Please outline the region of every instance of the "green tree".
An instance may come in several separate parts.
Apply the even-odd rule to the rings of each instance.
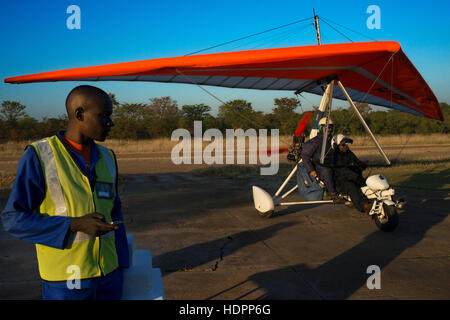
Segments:
[[[208,106],[203,104],[197,104],[193,105],[183,105],[181,112],[182,117],[181,122],[181,127],[187,128],[193,134],[193,129],[194,121],[202,121],[202,127],[203,131],[204,131],[210,128],[217,128],[213,125],[215,124],[214,119],[209,113],[212,109]]]
[[[438,122],[436,125],[438,131],[442,133],[446,133],[446,134],[450,133],[450,105],[446,103],[442,102],[440,105],[443,113],[444,121],[436,121]]]
[[[116,98],[115,94],[113,93],[108,93],[109,96],[112,102],[113,109],[114,109],[120,106],[120,104]]]
[[[177,101],[173,100],[168,96],[164,97],[158,98],[151,98],[148,107],[147,111],[149,116],[153,118],[162,119],[166,119],[172,117],[178,117],[180,112],[179,111]]]
[[[26,111],[25,113],[26,106],[23,105],[16,101],[12,101],[6,100],[4,102],[3,100],[0,110],[0,118],[5,121],[10,123],[14,123],[21,118],[26,116]]]
[[[42,130],[40,130],[40,134],[42,135],[36,138],[39,138],[49,136],[51,136],[57,133],[57,131],[61,130],[67,127],[68,121],[67,117],[63,116],[59,116],[58,118],[48,118],[44,117],[41,123],[42,125]]]
[[[337,133],[348,134],[352,134],[353,126],[357,126],[360,124],[355,115],[353,110],[341,108],[337,108],[331,112],[331,118],[334,123],[334,132]],[[312,118],[316,119],[314,116]]]
[[[189,122],[198,121],[202,121],[208,116],[211,109],[209,106],[202,104],[197,104],[193,105],[183,105],[182,110],[181,112],[183,117]]]
[[[169,137],[174,130],[180,127],[182,117],[176,101],[172,99],[168,96],[164,97],[158,98],[151,98],[150,103],[146,109],[145,120],[147,124],[149,135],[152,137]]]
[[[442,102],[441,101],[440,106],[444,115],[444,119],[445,117],[445,115],[450,115],[450,105],[444,102]]]
[[[358,109],[361,114],[362,115],[364,116],[368,115],[371,111],[372,110],[369,104],[361,102],[355,102],[355,105],[357,109]],[[354,108],[350,107],[348,108],[352,109]]]
[[[113,119],[129,119],[135,121],[142,119],[144,118],[146,108],[148,107],[146,104],[142,103],[124,103],[119,106],[115,109],[114,110],[113,115]]]
[[[374,111],[369,114],[368,121],[368,125],[370,126],[371,130],[374,134],[382,134],[386,132],[387,131],[386,124],[386,117],[387,113],[383,111]]]
[[[39,133],[35,131],[36,126],[37,126],[38,122],[37,120],[27,115],[17,121],[17,129],[20,131],[18,140],[27,140],[35,138],[38,134]]]
[[[277,106],[273,109],[273,113],[275,124],[279,129],[281,135],[293,135],[300,119],[300,115],[295,112],[295,108],[296,109],[300,103],[296,98],[274,98],[274,105]]]
[[[241,128],[245,130],[249,128],[255,128],[255,119],[253,119],[254,113],[251,103],[244,100],[237,99],[230,101],[225,104],[221,105],[219,108],[218,118],[225,124],[226,128],[232,128],[234,129]]]
[[[149,136],[145,127],[144,123],[144,119],[146,112],[147,105],[143,103],[124,103],[116,107],[113,113],[114,126],[111,131],[111,137],[116,138],[131,139],[148,138]]]

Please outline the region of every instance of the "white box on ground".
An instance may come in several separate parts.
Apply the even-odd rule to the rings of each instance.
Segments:
[[[152,259],[151,250],[135,250],[134,243],[134,234],[127,234],[128,245],[130,257],[130,267],[124,270],[123,292],[122,299],[125,300],[160,300],[164,299],[161,273],[159,268],[152,268]]]

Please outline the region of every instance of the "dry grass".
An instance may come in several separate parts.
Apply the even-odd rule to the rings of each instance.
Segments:
[[[394,165],[395,166],[387,167],[371,168],[365,171],[365,175],[382,174],[385,176],[391,185],[396,186],[421,189],[444,190],[450,190],[450,160],[447,160],[441,161],[421,161],[410,163]]]
[[[9,189],[12,187],[15,178],[15,174],[2,172],[0,170],[0,190]]]
[[[157,138],[159,139],[145,140],[108,140],[103,144],[108,147],[113,149],[117,153],[134,153],[171,152],[172,149],[179,141],[171,141],[170,138]],[[377,136],[377,139],[382,146],[402,146],[406,144],[411,145],[437,145],[450,144],[450,134],[432,134],[430,135],[401,135]],[[357,136],[352,137],[354,141],[353,146],[361,146],[374,145],[369,136]],[[279,141],[280,148],[289,147],[292,141],[292,136],[280,136]],[[203,142],[203,148],[205,148],[211,142]],[[270,149],[270,137],[268,137],[267,145]],[[246,143],[246,148],[248,151],[248,140]]]
[[[101,144],[113,150],[116,154],[133,153],[140,153],[163,152],[171,152],[172,148],[179,142],[173,141],[169,138],[156,138],[154,139],[142,140],[114,139],[110,139]]]
[[[0,210],[3,210],[7,200],[15,178],[15,174],[9,173],[5,173],[0,171]]]
[[[33,142],[34,141],[8,141],[8,142],[0,144],[0,155],[3,156],[14,156],[21,155],[23,152],[26,146]]]
[[[390,135],[384,136],[380,135],[376,135],[376,139],[377,139],[381,146],[404,146],[405,144],[412,145],[437,145],[450,144],[450,134],[435,134],[425,135],[415,134],[411,135],[403,134],[398,135]],[[353,146],[375,146],[369,135],[365,135],[363,136],[350,136],[353,140]],[[289,142],[293,139],[288,136],[280,136],[280,146],[283,143]]]
[[[236,179],[246,179],[250,178],[265,179],[269,179],[284,178],[290,173],[294,166],[290,163],[280,163],[278,172],[274,175],[261,175],[260,170],[261,166],[255,165],[224,165],[210,166],[193,170],[192,173],[195,175],[203,177],[218,177]]]
[[[399,187],[413,188],[435,190],[450,190],[450,159],[442,161],[427,161],[408,163],[401,163],[388,167],[371,167],[365,170],[363,174],[366,177],[376,174],[383,174],[392,186]],[[196,175],[206,177],[218,177],[236,179],[242,179],[255,178],[265,180],[265,179],[284,178],[288,175],[292,168],[291,164],[280,164],[280,171],[274,176],[261,176],[259,166],[240,166],[236,165],[214,166],[194,170],[193,173]]]
[[[169,138],[159,138],[148,140],[127,140],[111,139],[106,141],[102,144],[114,150],[117,154],[136,153],[153,153],[155,152],[170,153],[173,147],[178,144],[178,141],[173,141]],[[450,134],[433,134],[429,135],[404,135],[376,136],[382,146],[402,146],[406,144],[413,145],[429,145],[450,144]],[[0,144],[0,156],[18,156],[22,154],[25,147],[33,141],[11,141],[6,143]],[[354,141],[353,146],[359,146],[374,145],[368,136],[353,136]],[[279,143],[280,147],[287,147],[291,144],[292,136],[280,136]],[[207,141],[203,143],[203,148],[211,143]],[[268,139],[268,147],[270,147],[270,136]],[[248,150],[248,142],[246,148]]]
[[[433,145],[450,144],[450,134],[440,134],[420,135],[416,134],[412,135],[400,134],[401,135],[376,136],[377,139],[382,146],[402,146],[406,144],[413,145]],[[358,146],[363,146],[369,144],[373,145],[373,143],[369,136],[356,136],[352,137],[354,141],[353,145]]]

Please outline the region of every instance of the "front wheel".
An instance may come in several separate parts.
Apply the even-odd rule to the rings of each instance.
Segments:
[[[373,219],[375,220],[375,223],[379,229],[385,232],[390,232],[394,230],[397,226],[399,222],[399,219],[397,211],[395,205],[389,205],[383,204],[384,217],[382,218],[378,215],[373,215]]]

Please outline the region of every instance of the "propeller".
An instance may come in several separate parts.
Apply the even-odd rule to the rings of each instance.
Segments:
[[[299,137],[300,136],[301,136],[305,129],[310,118],[312,114],[312,112],[311,111],[307,111],[302,118],[299,123],[295,131],[295,136]]]
[[[296,129],[294,134],[294,138],[296,137],[300,137],[303,133],[306,127],[308,122],[312,115],[312,111],[309,111],[305,112]],[[269,155],[273,152],[274,153],[279,152],[277,153],[289,152],[289,148],[279,148],[278,150],[274,150],[268,149],[266,152],[267,155]],[[264,152],[264,151],[261,151],[261,153]]]

